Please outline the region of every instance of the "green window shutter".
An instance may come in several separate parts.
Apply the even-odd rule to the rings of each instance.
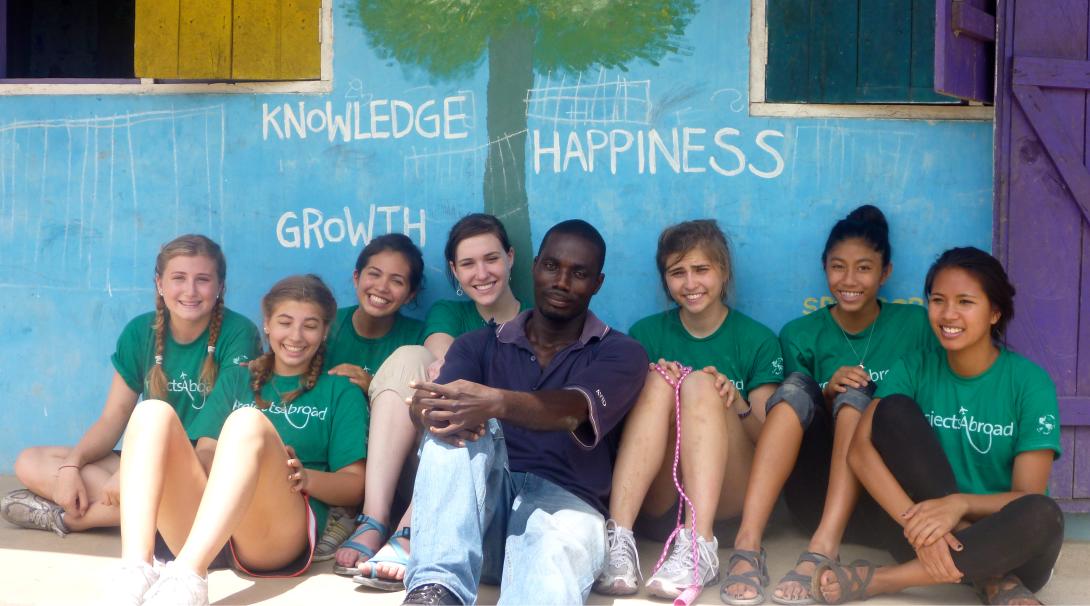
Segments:
[[[321,52],[319,38],[321,0],[137,0],[134,67],[137,77],[166,79],[221,80],[290,80],[319,79],[321,75]]]
[[[770,102],[841,103],[944,103],[957,102],[933,92],[934,0],[767,0],[768,52],[765,99]]]

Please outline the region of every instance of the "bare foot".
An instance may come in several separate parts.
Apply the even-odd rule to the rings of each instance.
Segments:
[[[800,581],[796,580],[789,580],[786,576],[777,585],[772,594],[778,598],[793,601],[798,601],[811,598],[811,586]],[[795,567],[793,571],[799,575],[806,577],[811,577],[817,565],[811,561],[806,560],[802,560]]]
[[[355,549],[348,547],[340,547],[335,554],[335,560],[338,565],[347,568],[351,568],[366,561],[370,557]],[[348,540],[364,545],[372,550],[372,553],[382,547],[386,537],[375,528],[371,527],[353,538]]]
[[[758,590],[752,585],[739,582],[723,586],[720,593],[722,599],[729,604],[733,600],[741,601],[752,600],[758,596]],[[751,574],[757,569],[748,561],[739,557],[735,557],[730,559],[730,567],[727,572],[727,576],[745,576],[750,578],[759,583],[760,581],[756,574]]]
[[[859,600],[874,596],[868,589],[870,583],[873,579],[873,572],[877,567],[861,560],[847,566],[834,562],[830,565],[841,568],[847,576],[848,586],[842,586],[834,570],[826,569],[820,574],[818,588],[824,603],[833,604],[840,604],[850,600]]]
[[[358,567],[360,574],[366,577],[371,577],[373,568],[375,569],[377,578],[390,581],[404,581],[407,565],[400,563],[402,556],[398,553],[388,543],[378,551],[373,559],[379,561],[375,564],[370,560],[360,563]],[[402,536],[390,539],[397,542],[407,556],[410,552],[410,540]]]

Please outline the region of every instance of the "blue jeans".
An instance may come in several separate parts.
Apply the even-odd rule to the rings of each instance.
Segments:
[[[465,605],[476,603],[479,582],[501,583],[500,604],[583,604],[605,560],[605,522],[601,513],[580,498],[553,483],[531,473],[510,472],[501,426],[491,419],[485,436],[461,449],[426,435],[420,450],[420,463],[414,491],[413,536],[406,585],[409,589],[436,582],[453,592]]]

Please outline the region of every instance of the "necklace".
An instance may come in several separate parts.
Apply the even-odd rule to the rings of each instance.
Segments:
[[[851,349],[854,355],[859,361],[857,366],[865,370],[864,362],[870,347],[872,338],[875,331],[878,320],[880,316],[880,311],[879,314],[871,325],[869,331],[863,354],[860,355],[854,346],[844,330],[836,320],[834,317],[833,320],[840,330],[844,339]]]

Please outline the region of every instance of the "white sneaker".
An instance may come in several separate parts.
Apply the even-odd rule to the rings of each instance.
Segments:
[[[63,538],[69,531],[63,521],[63,508],[51,501],[35,494],[26,489],[18,489],[7,494],[0,501],[0,516],[9,522],[21,527],[51,531]]]
[[[139,560],[122,560],[116,568],[109,574],[103,593],[108,597],[101,604],[125,606],[140,606],[147,591],[159,578],[159,571],[149,564]]]
[[[677,535],[667,558],[659,569],[655,571],[647,584],[648,593],[656,596],[671,599],[677,598],[684,591],[693,586],[694,577],[693,571],[692,534],[689,529],[682,529]],[[697,550],[697,582],[700,587],[719,582],[719,573],[718,543],[715,537],[709,542],[698,535],[696,540]]]
[[[607,561],[604,569],[597,579],[593,588],[598,593],[608,595],[631,595],[638,592],[638,582],[642,580],[636,543],[633,532],[629,529],[620,526],[611,519],[606,522],[607,540]]]
[[[173,561],[168,563],[161,572],[158,580],[150,587],[145,595],[143,605],[148,606],[209,606],[207,580],[194,572],[178,565]]]

